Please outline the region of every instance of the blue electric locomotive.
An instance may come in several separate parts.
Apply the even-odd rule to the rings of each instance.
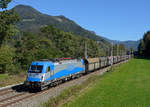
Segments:
[[[66,80],[72,78],[76,78],[74,77],[79,76],[84,73],[85,73],[85,68],[84,61],[83,59],[79,60],[77,59],[73,59],[61,60],[58,59],[54,60],[44,60],[36,61],[32,62],[32,63],[29,68],[28,71],[27,77],[25,82],[25,86],[28,86],[34,88],[38,88],[42,90],[48,86],[50,86]]]

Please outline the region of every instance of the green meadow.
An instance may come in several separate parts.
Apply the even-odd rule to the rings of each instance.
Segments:
[[[6,74],[0,74],[0,87],[4,87],[10,85],[18,84],[19,83],[23,83],[24,82],[26,78],[26,74],[25,73],[22,73],[14,75]]]
[[[68,107],[149,107],[150,105],[150,60],[146,59],[133,59],[128,62],[119,66],[112,70],[115,72],[113,72],[105,73],[105,74],[92,85],[91,85],[83,91],[78,94],[77,96],[73,96],[71,100],[67,101],[68,102],[64,104],[61,106]]]

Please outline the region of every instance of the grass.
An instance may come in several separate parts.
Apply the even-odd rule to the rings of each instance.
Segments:
[[[4,74],[0,74],[0,87],[2,87],[6,86],[20,83],[24,82],[26,77],[25,73],[21,73],[19,74],[14,75]]]
[[[4,79],[8,77],[8,74],[0,74],[0,79]]]
[[[98,78],[101,76],[94,75],[90,77],[89,77],[86,82],[85,80],[82,84],[69,87],[63,90],[60,94],[60,95],[57,96],[50,99],[42,104],[41,103],[41,107],[55,107],[60,105],[66,102],[67,100],[68,102],[70,97],[78,95],[78,93],[82,91],[84,89],[89,86],[96,81],[100,79]]]
[[[75,97],[72,98],[71,101],[68,102],[62,105],[64,107],[149,107],[150,105],[150,60],[142,59],[132,59],[127,63],[120,66],[115,69],[115,72],[106,73],[100,80],[96,81],[96,83],[87,88],[84,92],[80,93]]]

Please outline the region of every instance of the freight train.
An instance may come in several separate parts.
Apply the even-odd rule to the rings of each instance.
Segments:
[[[27,72],[27,77],[25,82],[24,83],[25,86],[29,88],[43,90],[51,86],[54,86],[68,80],[76,78],[88,73],[92,72],[97,70],[111,65],[114,64],[130,59],[131,56],[129,55],[125,55],[123,56],[102,57],[94,58],[80,59],[64,58],[50,59],[52,60],[44,59],[37,61],[32,62]]]

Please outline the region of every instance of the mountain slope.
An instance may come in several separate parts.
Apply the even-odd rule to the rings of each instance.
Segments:
[[[138,50],[138,46],[140,42],[140,40],[136,41],[130,41],[132,40],[124,41],[111,40],[107,38],[103,37],[105,40],[111,43],[118,44],[119,45],[120,44],[124,44],[126,48],[127,49],[133,48],[136,52]]]
[[[87,37],[96,41],[100,41],[102,45],[108,45],[109,43],[99,36],[94,33],[83,28],[77,24],[73,21],[69,19],[64,16],[54,16],[43,14],[41,13],[29,6],[21,5],[19,5],[14,8],[14,9],[16,13],[20,16],[20,21],[17,25],[20,30],[23,31],[35,32],[39,32],[39,29],[44,26],[50,25],[51,24],[60,29],[67,32],[72,32],[73,34],[85,37]]]
[[[127,49],[130,49],[132,47],[136,52],[138,50],[138,46],[140,42],[139,40],[137,41],[122,41],[121,43],[125,45]]]

